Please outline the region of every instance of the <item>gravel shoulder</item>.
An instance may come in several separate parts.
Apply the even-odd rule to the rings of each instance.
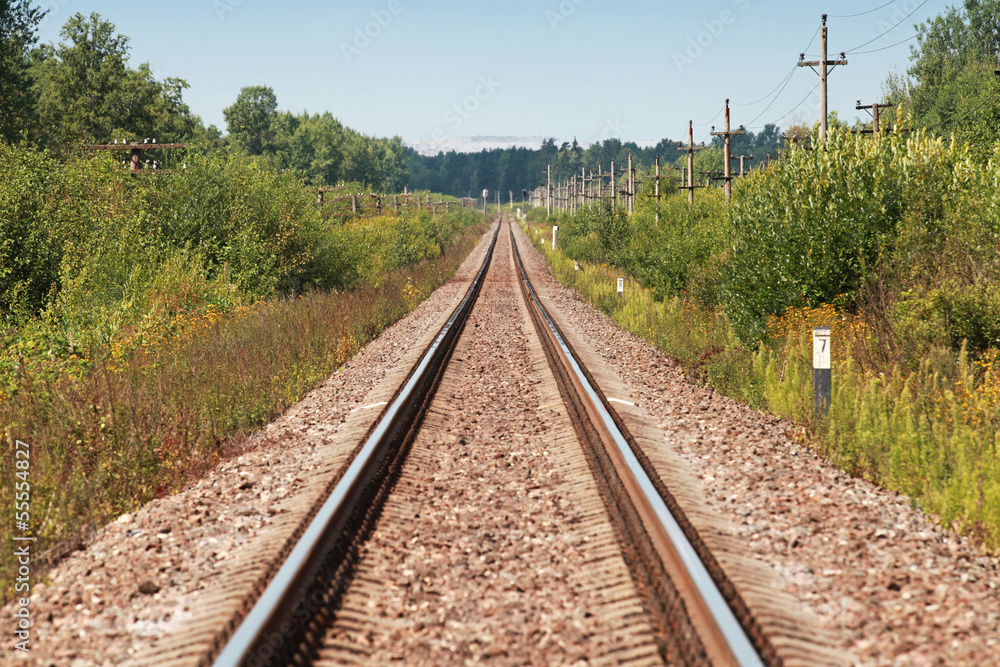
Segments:
[[[702,481],[708,504],[731,522],[755,558],[771,565],[784,583],[784,590],[806,606],[862,665],[997,665],[1000,657],[1000,563],[966,539],[936,524],[931,517],[913,508],[908,497],[849,476],[793,438],[794,425],[753,410],[692,381],[665,354],[618,326],[548,275],[538,286],[631,389],[632,395],[660,424],[666,445],[681,454]],[[526,253],[540,263],[545,261],[533,246]]]
[[[732,523],[753,556],[770,565],[782,579],[784,590],[809,609],[863,665],[1000,665],[1000,562],[911,507],[909,499],[846,475],[789,436],[791,425],[742,406],[688,380],[663,353],[621,329],[549,277],[539,286],[629,387],[635,400],[660,422],[665,444],[682,454],[706,487],[707,502]],[[481,256],[481,245],[452,280],[401,322],[390,328],[309,396],[245,444],[239,456],[224,462],[180,494],[153,502],[99,530],[85,546],[54,569],[32,591],[33,632],[31,654],[5,652],[0,661],[36,665],[119,665],[190,618],[200,595],[251,542],[274,526],[281,500],[299,489],[317,464],[311,453],[332,440],[349,411],[365,405],[365,396],[455,300],[462,283]]]
[[[312,472],[326,466],[314,456],[332,442],[352,410],[369,405],[365,398],[444,314],[454,308],[481,263],[488,243],[480,243],[450,280],[402,320],[387,329],[299,403],[242,444],[237,455],[221,463],[181,493],[153,501],[134,512],[123,515],[94,534],[82,550],[72,554],[32,586],[31,608],[33,620],[30,652],[4,651],[0,664],[117,666],[129,661],[163,637],[181,630],[200,608],[200,600],[259,539],[280,527],[283,503],[305,487]],[[12,619],[12,605],[6,606],[0,616]]]

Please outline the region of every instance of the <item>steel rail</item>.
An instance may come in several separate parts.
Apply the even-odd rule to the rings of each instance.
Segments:
[[[327,553],[338,540],[355,508],[356,501],[374,477],[392,446],[405,428],[415,405],[434,385],[475,302],[490,264],[500,228],[498,224],[482,266],[465,296],[423,355],[397,396],[385,410],[358,453],[254,605],[213,662],[213,667],[236,667],[254,660],[258,664],[264,664],[290,640],[294,631],[292,620],[310,582],[316,578]]]
[[[535,309],[546,326],[540,333],[549,336],[555,343],[556,355],[565,367],[593,426],[599,433],[616,471],[642,521],[650,540],[663,562],[684,602],[689,618],[698,630],[708,657],[712,663],[753,667],[765,665],[764,660],[739,621],[691,542],[670,510],[611,414],[612,409],[594,388],[569,345],[543,305],[528,277],[511,228],[510,233],[514,256],[524,286],[530,298],[529,306]]]

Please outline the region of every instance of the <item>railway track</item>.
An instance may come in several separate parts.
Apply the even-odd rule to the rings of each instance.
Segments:
[[[838,664],[840,659],[813,629],[796,619],[762,568],[742,562],[708,513],[692,504],[690,482],[665,476],[674,462],[656,453],[648,426],[626,392],[562,330],[533,284],[521,251],[528,242],[508,221],[498,224],[475,280],[439,331],[430,332],[427,351],[415,352],[371,404],[362,406],[341,432],[358,440],[350,454],[330,463],[329,480],[317,484],[289,514],[296,527],[251,557],[204,614],[173,640],[154,647],[139,663],[223,665],[467,662],[568,662],[658,664]]]

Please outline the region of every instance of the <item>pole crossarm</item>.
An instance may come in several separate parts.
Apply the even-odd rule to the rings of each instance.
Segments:
[[[190,148],[188,143],[127,143],[122,143],[118,144],[94,144],[85,146],[84,150],[127,150],[138,149],[142,150],[159,149],[169,149]]]
[[[845,52],[840,52],[840,59],[829,60],[827,56],[828,42],[827,14],[821,14],[822,22],[820,32],[820,59],[816,61],[805,61],[805,53],[801,53],[797,66],[802,67],[811,67],[820,77],[819,90],[819,141],[825,142],[827,134],[828,115],[827,92],[827,80],[831,69],[839,65],[848,65]]]

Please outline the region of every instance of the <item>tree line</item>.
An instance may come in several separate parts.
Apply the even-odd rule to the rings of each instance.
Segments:
[[[224,112],[227,132],[203,122],[182,99],[189,83],[176,77],[156,78],[146,62],[134,67],[129,61],[129,40],[97,14],[74,14],[62,28],[59,45],[37,44],[37,28],[45,14],[28,0],[0,0],[0,138],[9,142],[29,141],[61,156],[85,144],[156,137],[169,142],[188,142],[205,151],[226,151],[254,156],[278,171],[295,171],[311,186],[355,181],[381,191],[428,190],[459,196],[477,196],[483,189],[518,192],[543,184],[550,164],[553,180],[563,180],[585,168],[623,166],[630,150],[637,169],[650,170],[658,153],[665,168],[675,165],[685,156],[678,149],[684,142],[666,138],[647,148],[612,137],[584,147],[575,140],[559,144],[550,137],[538,149],[518,148],[486,150],[469,154],[452,152],[423,157],[397,137],[368,137],[342,124],[331,112],[295,114],[280,110],[272,88],[264,85],[247,86]],[[961,7],[949,7],[941,15],[917,26],[917,45],[911,48],[911,64],[906,73],[890,73],[885,83],[886,96],[895,106],[883,112],[886,126],[911,123],[945,136],[953,133],[985,156],[1000,137],[1000,78],[995,73],[1000,52],[1000,0],[965,0]],[[758,131],[732,137],[733,155],[754,155],[750,168],[760,167],[783,146],[779,127],[770,123]],[[721,137],[714,137],[708,150],[698,151],[694,168],[697,173],[723,171]]]
[[[400,191],[407,183],[409,157],[400,137],[384,138],[366,136],[342,124],[330,113],[314,114],[279,111],[273,90],[265,86],[245,86],[233,104],[224,110],[227,134],[203,122],[182,99],[189,83],[177,77],[156,78],[148,63],[131,65],[129,39],[97,13],[72,15],[61,29],[59,45],[37,44],[37,29],[45,13],[26,0],[0,0],[0,139],[10,143],[27,142],[42,147],[57,157],[65,157],[85,145],[157,138],[160,142],[189,143],[195,148],[210,153],[222,151],[253,156],[278,171],[296,171],[310,185],[329,185],[353,181],[381,191]],[[172,157],[153,153],[166,165]]]
[[[554,138],[546,138],[539,149],[517,148],[485,150],[478,153],[441,152],[434,156],[423,156],[412,151],[410,162],[410,180],[414,188],[448,193],[457,196],[478,196],[483,189],[498,190],[504,195],[545,185],[550,165],[552,182],[558,182],[580,174],[582,169],[610,171],[613,160],[616,172],[625,170],[630,152],[634,166],[638,171],[649,172],[654,168],[657,154],[661,159],[661,169],[666,176],[673,169],[679,169],[687,154],[679,150],[688,143],[664,138],[652,146],[641,147],[634,142],[611,138],[596,142],[585,148],[575,140],[557,145]],[[750,168],[764,164],[767,154],[775,158],[782,145],[779,127],[768,124],[758,133],[749,132],[732,138],[733,155],[754,155],[756,162],[747,163]],[[695,160],[695,172],[721,172],[723,168],[722,137],[714,137],[707,150],[699,150]]]

